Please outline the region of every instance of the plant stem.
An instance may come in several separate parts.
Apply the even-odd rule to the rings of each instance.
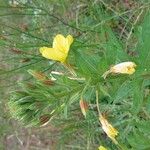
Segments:
[[[96,90],[96,104],[99,116],[103,116],[102,115],[100,111],[99,104],[98,99],[99,101],[98,94],[98,90]]]

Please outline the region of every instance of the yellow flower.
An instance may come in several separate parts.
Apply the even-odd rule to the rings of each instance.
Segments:
[[[65,38],[63,35],[59,34],[58,33],[54,39],[52,48],[46,47],[42,47],[40,48],[40,52],[42,55],[44,57],[48,59],[57,60],[55,61],[60,61],[61,63],[65,62],[66,58],[67,58],[70,47],[70,45],[71,45],[73,41],[73,37],[70,35],[69,35]]]
[[[100,150],[107,150],[105,147],[101,146],[97,149]]]
[[[115,138],[118,134],[119,132],[105,119],[101,114],[99,118],[99,119],[102,125],[102,128],[109,138],[113,140],[112,141],[116,144],[118,143]]]
[[[104,73],[102,77],[104,77],[104,80],[106,78],[109,73],[116,73],[125,74],[129,74],[130,75],[134,73],[135,71],[136,64],[133,62],[124,62],[120,63],[111,67],[109,70]]]

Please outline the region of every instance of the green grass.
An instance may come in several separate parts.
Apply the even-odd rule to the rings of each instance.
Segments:
[[[78,1],[68,0],[32,0],[30,3],[22,0],[18,0],[18,5],[11,4],[7,1],[0,0],[0,53],[0,74],[1,80],[0,84],[1,94],[1,113],[0,117],[1,149],[5,149],[7,145],[14,149],[21,149],[25,147],[28,149],[36,149],[40,146],[40,149],[71,149],[75,150],[82,149],[92,150],[97,149],[101,144],[111,150],[115,150],[119,149],[128,150],[147,150],[150,148],[149,137],[150,124],[149,120],[150,116],[149,94],[150,86],[150,62],[149,43],[150,33],[149,28],[150,12],[149,10],[150,4],[147,0],[129,1],[122,1],[118,2],[114,0],[110,1],[104,0],[95,1],[89,0]],[[70,68],[65,67],[60,63],[43,58],[39,52],[39,48],[43,46],[52,47],[53,37],[59,33],[65,35],[71,34],[74,38],[67,60],[71,67],[77,75],[77,78],[83,78],[86,80],[71,80]],[[118,129],[119,133],[117,137],[120,146],[115,145],[102,130],[101,126],[98,119],[98,114],[95,91],[100,92],[98,97],[100,110],[114,127]],[[136,72],[132,75],[109,75],[105,80],[100,76],[113,65],[125,61],[132,61],[136,63]],[[31,73],[29,75],[29,69],[44,73],[48,81],[52,76],[57,79],[53,85],[46,84]],[[86,118],[82,115],[79,104],[81,97],[89,103],[89,110]],[[50,123],[44,127],[38,127],[43,123],[49,119],[51,119]],[[55,75],[51,73],[53,71],[63,72],[65,75]],[[38,141],[42,142],[38,147]],[[17,120],[15,121],[12,116]]]

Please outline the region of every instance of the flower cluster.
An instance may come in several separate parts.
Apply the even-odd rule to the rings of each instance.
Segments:
[[[42,47],[40,48],[40,52],[42,55],[44,57],[48,59],[49,59],[61,62],[61,63],[65,63],[69,52],[70,47],[73,42],[73,37],[70,35],[69,35],[65,38],[63,35],[59,34],[54,38],[54,39],[52,48],[46,47]],[[136,64],[134,62],[126,61],[128,62],[123,62],[115,65],[111,67],[110,68],[110,69],[105,72],[102,76],[104,79],[110,74],[126,74],[130,75],[134,73],[135,71]],[[99,120],[102,126],[103,131],[104,131],[111,140],[116,144],[118,144],[117,140],[115,139],[119,132],[111,125],[104,116],[100,114]],[[81,98],[80,102],[79,102],[81,110],[84,116],[86,117],[86,115],[88,108],[88,103],[84,100]],[[105,147],[101,146],[100,145],[99,150],[107,150]]]
[[[63,63],[65,62],[69,52],[71,44],[73,43],[73,37],[70,35],[69,35],[65,38],[63,35],[59,34],[57,35],[56,35],[54,39],[52,48],[46,47],[42,47],[40,48],[40,52],[42,55],[44,57],[48,59],[54,60]],[[115,65],[111,67],[110,68],[109,70],[105,72],[102,76],[104,79],[106,78],[108,74],[112,73],[119,74],[128,74],[130,75],[134,73],[135,71],[136,64],[134,62],[130,62],[131,61],[127,62],[123,62]]]

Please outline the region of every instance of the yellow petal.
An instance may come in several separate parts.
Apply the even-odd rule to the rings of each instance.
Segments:
[[[48,59],[56,60],[57,61],[64,62],[66,60],[67,54],[62,53],[62,52],[57,50],[57,49],[45,47],[41,47],[40,50],[40,51],[42,54],[42,56]]]
[[[100,150],[107,150],[105,147],[101,146],[97,149]]]
[[[48,47],[41,47],[39,50],[42,55],[43,51]]]
[[[68,40],[69,48],[70,46],[71,45],[73,41],[73,37],[70,35],[69,35],[65,38]]]
[[[53,48],[58,50],[59,51],[63,52],[64,53],[68,53],[69,49],[68,39],[67,41],[66,39],[63,35],[59,34],[55,36],[57,37],[54,38],[53,44]]]
[[[135,68],[131,67],[127,67],[128,70],[127,71],[128,74],[133,74],[135,72]]]

